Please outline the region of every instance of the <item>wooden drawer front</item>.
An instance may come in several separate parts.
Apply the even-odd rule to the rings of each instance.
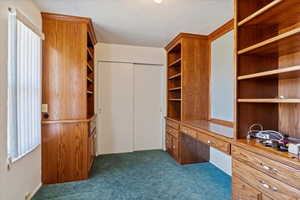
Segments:
[[[261,156],[238,147],[234,146],[232,149],[232,154],[234,158],[242,162],[263,172],[275,178],[293,186],[299,189],[300,189],[300,171],[298,170],[278,162],[272,160]]]
[[[194,138],[197,139],[197,131],[194,130],[186,127],[185,126],[181,126],[180,129],[181,132]]]
[[[262,194],[262,193],[244,182],[236,176],[233,176],[232,179],[232,199],[235,200],[261,200]]]
[[[230,143],[226,142],[223,141],[207,135],[204,133],[202,133],[198,132],[198,140],[202,141],[202,142],[207,144],[227,154],[230,154],[230,145],[231,147]]]
[[[175,121],[167,120],[167,126],[169,126],[177,130],[179,130],[179,123],[173,122]]]
[[[178,138],[179,133],[178,130],[176,130],[170,127],[167,127],[167,128],[166,132],[171,135],[177,138]]]
[[[267,175],[235,159],[233,159],[233,175],[238,177],[253,187],[259,190],[264,194],[270,197],[275,200],[300,200],[300,191],[286,184]]]

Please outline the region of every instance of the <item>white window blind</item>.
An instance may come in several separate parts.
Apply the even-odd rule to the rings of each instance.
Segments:
[[[29,21],[23,21],[24,17],[18,17],[18,11],[9,10],[9,24],[8,59],[8,138],[8,156],[14,160],[15,160],[25,155],[34,149],[40,144],[41,132],[41,38],[32,27],[27,25]]]

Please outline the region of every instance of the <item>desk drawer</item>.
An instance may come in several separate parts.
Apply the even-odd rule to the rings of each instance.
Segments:
[[[236,159],[242,162],[263,172],[275,178],[293,186],[299,189],[300,189],[300,171],[298,170],[283,164],[264,157],[235,146],[233,146],[232,151],[232,156]]]
[[[194,138],[197,139],[197,131],[194,130],[186,127],[185,126],[181,126],[180,129],[181,132]]]
[[[169,126],[177,130],[179,130],[179,123],[169,120],[166,120],[167,126]]]
[[[265,174],[235,159],[233,159],[233,176],[237,176],[246,182],[253,187],[259,190],[264,194],[271,197],[274,200],[300,200],[300,191],[284,183]]]
[[[205,134],[205,133],[198,132],[197,137],[198,135],[198,140],[202,141],[202,142],[207,144],[227,154],[230,154],[230,147],[231,147],[230,143],[226,142],[223,141],[210,136]]]
[[[167,126],[166,131],[166,132],[176,138],[178,138],[179,132],[179,131],[174,129],[171,127]]]

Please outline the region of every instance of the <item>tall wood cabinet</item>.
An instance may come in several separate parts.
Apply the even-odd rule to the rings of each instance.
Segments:
[[[193,155],[198,153],[193,149],[197,149],[196,146],[199,145],[196,141],[188,137],[182,139],[179,133],[179,127],[180,121],[189,120],[208,120],[209,110],[209,64],[210,48],[208,38],[208,36],[199,35],[184,33],[180,33],[177,37],[172,40],[165,48],[167,52],[167,115],[166,144],[167,150],[179,163],[190,163],[199,161],[195,155]],[[182,142],[188,142],[191,149],[184,149],[188,154],[189,160],[182,160],[180,147]]]
[[[45,39],[43,45],[43,78],[42,83],[43,87],[42,104],[43,102],[42,125],[42,180],[44,184],[56,183],[86,179],[87,178],[95,156],[95,147],[96,127],[94,107],[94,46],[96,43],[96,39],[91,20],[87,18],[69,16],[46,13],[42,13],[43,21],[43,31],[45,35]]]
[[[250,125],[257,123],[262,124],[265,130],[275,130],[296,138],[300,138],[300,125],[299,121],[300,107],[300,41],[300,0],[235,0],[236,66],[236,127],[235,136],[238,142],[232,151],[233,159],[233,200],[250,199],[256,200],[267,199],[300,199],[299,175],[300,163],[296,156],[265,147],[254,140],[247,140],[248,129]]]

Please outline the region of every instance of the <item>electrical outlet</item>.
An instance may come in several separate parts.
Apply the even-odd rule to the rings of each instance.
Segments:
[[[31,193],[26,193],[25,198],[25,200],[30,200],[31,198]]]

